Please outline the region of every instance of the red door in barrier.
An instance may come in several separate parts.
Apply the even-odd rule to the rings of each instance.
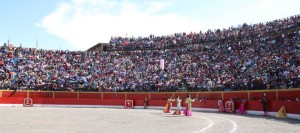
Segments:
[[[234,103],[231,101],[226,101],[225,106],[226,113],[227,112],[234,112]]]
[[[125,100],[125,104],[124,107],[128,109],[133,108],[133,100]]]
[[[25,98],[23,104],[24,107],[32,107],[33,105],[33,100],[30,98]]]

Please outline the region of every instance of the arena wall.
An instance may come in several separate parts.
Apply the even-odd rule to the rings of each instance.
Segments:
[[[70,92],[48,91],[15,91],[4,90],[0,91],[0,104],[4,105],[7,104],[23,104],[24,98],[29,98],[33,99],[33,104],[76,105],[101,105],[120,106],[124,106],[125,100],[133,100],[133,106],[144,106],[144,98],[149,98],[148,106],[158,106],[163,107],[166,103],[166,99],[171,96],[174,97],[179,96],[184,99],[189,93],[194,97],[198,97],[198,99],[205,97],[207,101],[203,102],[198,101],[193,103],[193,108],[201,108],[218,109],[217,100],[221,98],[226,101],[232,98],[246,98],[249,100],[246,105],[246,110],[258,111],[262,111],[262,105],[259,100],[262,98],[264,92],[266,92],[269,100],[269,112],[277,112],[284,105],[287,113],[296,114],[300,114],[300,102],[295,101],[296,97],[300,97],[300,89],[295,89],[291,90],[267,90],[253,91],[219,92]],[[240,102],[236,102],[234,107],[238,108],[241,103]],[[292,101],[283,100],[281,99],[289,99]],[[182,106],[186,106],[184,102]],[[175,101],[173,104],[176,105]]]

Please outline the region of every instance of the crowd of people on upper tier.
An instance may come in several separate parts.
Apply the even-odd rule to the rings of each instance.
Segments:
[[[159,36],[151,35],[148,37],[112,37],[108,45],[108,49],[120,49],[124,50],[133,49],[161,48],[172,48],[188,44],[194,44],[208,42],[220,41],[222,42],[239,40],[244,39],[249,39],[255,37],[259,37],[274,32],[278,32],[290,29],[296,27],[300,27],[300,15],[297,15],[282,19],[280,19],[264,23],[260,23],[251,25],[246,24],[246,23],[240,26],[236,27],[230,27],[227,29],[223,29],[209,30],[205,32],[199,31],[201,32],[180,33],[176,33],[172,35],[163,36]]]
[[[299,20],[299,16],[294,16],[288,19],[278,20],[265,24],[247,25],[242,27],[238,30],[227,29],[219,32],[220,34],[216,32],[201,34],[205,39],[210,38],[218,39],[222,38],[227,39],[233,36],[240,36],[244,39],[232,41],[217,41],[210,43],[195,44],[178,48],[158,50],[106,51],[101,52],[85,51],[73,51],[51,50],[17,47],[10,45],[1,46],[0,51],[0,88],[5,89],[24,90],[22,89],[41,90],[74,91],[182,91],[203,91],[226,90],[273,89],[300,88],[300,30],[291,30],[287,32],[280,32],[280,30],[295,26]],[[175,37],[172,42],[182,41],[182,36],[187,39],[189,35],[175,34],[181,37]],[[254,34],[258,33],[262,36],[247,37],[250,33]],[[153,42],[158,42],[162,43],[167,40],[161,38]],[[263,35],[269,31],[276,33]],[[164,65],[160,64],[162,59]],[[238,34],[234,33],[239,30]]]

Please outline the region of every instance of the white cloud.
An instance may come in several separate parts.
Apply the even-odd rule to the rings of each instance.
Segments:
[[[256,7],[254,9],[254,15],[252,15],[253,19],[259,22],[262,22],[271,21],[275,19],[280,19],[292,16],[293,15],[299,14],[300,9],[299,7],[300,1],[298,0],[260,0],[256,3]]]
[[[165,35],[172,34],[176,32],[180,32],[199,31],[201,26],[200,22],[196,20],[192,20],[174,13],[159,13],[165,7],[172,3],[160,2],[155,2],[139,4],[126,1],[116,2],[105,0],[72,0],[74,1],[61,3],[56,10],[48,15],[40,22],[37,25],[43,28],[48,32],[61,38],[69,42],[73,46],[72,50],[85,50],[99,42],[108,42],[111,36],[132,36],[149,36],[150,34],[161,35]]]
[[[256,6],[259,8],[268,8],[272,6],[274,4],[275,0],[262,0],[258,2]]]

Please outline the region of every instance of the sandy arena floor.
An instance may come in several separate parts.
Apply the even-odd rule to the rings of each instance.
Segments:
[[[1,120],[0,123],[0,133],[196,133],[200,132],[211,133],[286,133],[300,133],[300,121],[288,119],[279,119],[271,117],[267,117],[248,115],[243,115],[243,116],[232,114],[215,113],[197,112],[193,112],[193,116],[189,117],[182,116],[175,116],[171,114],[165,114],[160,110],[127,109],[86,108],[65,108],[43,107],[0,107]]]

